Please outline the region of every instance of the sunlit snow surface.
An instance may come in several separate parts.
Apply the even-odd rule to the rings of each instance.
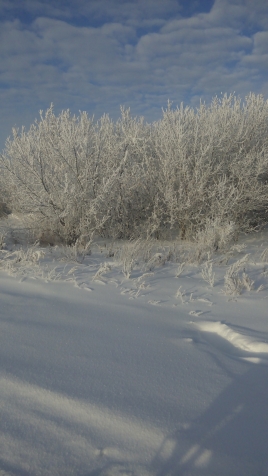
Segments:
[[[150,268],[134,266],[128,280],[122,271],[122,266],[103,242],[81,262],[73,260],[60,249],[37,248],[26,258],[16,259],[18,246],[4,246],[1,252],[0,296],[0,475],[33,476],[45,475],[112,476],[268,476],[268,275],[263,252],[268,246],[268,232],[264,231],[240,239],[246,246],[230,256],[230,263],[214,261],[215,282],[213,288],[202,278],[202,265],[186,264],[178,278],[179,262],[156,260]],[[224,275],[229,264],[250,253],[246,271],[255,282],[251,291],[244,289],[240,296],[224,295]],[[8,224],[2,221],[2,228]]]

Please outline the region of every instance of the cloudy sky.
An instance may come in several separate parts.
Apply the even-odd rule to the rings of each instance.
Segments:
[[[148,122],[161,118],[161,108],[166,106],[168,99],[175,105],[182,103],[196,106],[201,98],[209,102],[213,96],[233,92],[243,97],[251,91],[262,94],[268,99],[268,0],[9,0],[0,0],[0,151],[4,148],[5,140],[11,133],[12,127],[29,126],[39,115],[40,109],[46,110],[53,101],[56,113],[68,108],[74,113],[84,110],[98,118],[106,112],[115,119],[119,117],[121,105],[130,106],[133,115],[143,115]]]

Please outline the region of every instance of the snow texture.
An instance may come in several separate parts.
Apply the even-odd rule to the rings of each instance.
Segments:
[[[182,261],[164,260],[165,253],[158,250],[139,266],[135,260],[126,268],[115,244],[98,242],[90,255],[79,257],[71,248],[12,245],[5,219],[1,223],[3,240],[0,261],[0,363],[0,476],[8,476],[231,476],[268,476],[267,432],[268,424],[268,337],[267,230],[243,237],[228,256],[212,255],[206,269],[213,278],[213,287],[204,278],[204,266],[189,262],[183,255]],[[243,272],[255,283],[250,288],[242,287],[239,295],[226,293],[225,278],[232,265],[248,255],[241,269],[236,265],[237,276],[243,283]]]

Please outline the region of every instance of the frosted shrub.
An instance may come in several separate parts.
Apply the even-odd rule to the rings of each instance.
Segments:
[[[61,249],[62,259],[66,261],[74,261],[80,263],[84,261],[85,257],[90,255],[91,254],[91,250],[90,248],[91,242],[88,242],[85,246],[81,246],[81,245],[77,239],[76,244],[68,246],[63,246]]]
[[[239,230],[248,230],[263,220],[267,220],[268,190],[268,101],[264,101],[263,97],[250,94],[243,105],[238,97],[224,95],[223,99],[215,98],[209,107],[202,103],[197,110],[182,106],[172,111],[170,104],[163,114],[163,119],[155,124],[154,149],[151,159],[151,168],[156,190],[155,196],[156,210],[154,222],[156,227],[169,227],[178,230],[182,238],[192,238],[198,230],[202,230],[207,219],[224,223],[233,222]]]
[[[39,243],[37,242],[31,246],[26,249],[22,249],[16,250],[11,253],[11,256],[14,256],[14,260],[17,264],[20,261],[21,265],[26,264],[30,264],[30,265],[38,263],[45,255],[44,250],[43,250],[39,248]]]
[[[5,150],[0,159],[1,181],[10,192],[8,204],[11,209],[22,214],[29,227],[40,237],[50,236],[51,243],[61,242],[72,245],[83,236],[88,242],[94,236],[128,239],[146,238],[165,239],[195,239],[200,259],[209,250],[223,249],[243,231],[249,231],[268,221],[268,102],[260,95],[249,94],[243,102],[233,95],[214,98],[209,106],[202,103],[196,110],[182,105],[174,110],[169,104],[163,115],[162,119],[150,125],[144,123],[142,118],[132,118],[129,111],[121,107],[121,117],[114,123],[106,114],[96,123],[84,112],[77,117],[71,115],[67,109],[55,117],[52,105],[30,128],[29,132],[13,130],[13,137],[7,140]]]
[[[36,268],[39,270],[39,266],[40,262],[45,256],[44,250],[39,248],[39,243],[35,243],[26,249],[21,248],[13,251],[3,250],[5,251],[0,251],[0,267],[11,274],[24,275],[27,269]]]
[[[242,281],[245,288],[249,291],[253,290],[254,288],[254,280],[251,280],[247,273],[245,272],[243,272],[242,277]]]
[[[146,129],[143,125],[143,121],[130,118],[129,111],[121,110],[121,117],[115,124],[105,115],[95,125],[86,113],[81,113],[79,117],[71,116],[68,110],[55,117],[52,105],[44,116],[40,112],[40,121],[31,126],[29,132],[13,130],[13,138],[7,140],[5,152],[1,157],[1,166],[6,182],[10,184],[11,195],[10,202],[13,210],[21,212],[26,223],[42,235],[56,237],[70,245],[83,235],[101,234],[119,236],[132,235],[135,225],[140,226],[141,216],[141,209],[145,208],[143,194],[146,189],[143,169],[139,165],[140,155],[146,144]]]
[[[249,255],[247,254],[228,268],[224,278],[225,286],[224,291],[225,289],[225,294],[230,295],[240,295],[244,287],[249,290],[253,289],[254,282],[250,280],[247,274],[243,271],[242,278],[239,274],[239,271],[244,267],[248,260]]]
[[[228,295],[240,295],[242,291],[243,287],[243,284],[238,274],[239,273],[227,273],[225,276],[225,293]]]
[[[268,261],[268,248],[265,248],[263,252],[261,254],[261,258],[262,262],[267,263]]]
[[[214,286],[215,278],[215,274],[213,271],[213,264],[208,262],[206,262],[202,270],[202,276],[205,281],[212,287]]]
[[[185,268],[185,262],[183,262],[179,264],[178,269],[176,273],[176,278],[180,277],[182,274]]]
[[[102,280],[101,279],[103,275],[104,274],[111,270],[111,266],[107,263],[105,262],[101,264],[98,270],[95,274],[92,279],[92,281],[98,280]]]
[[[148,266],[148,262],[151,260],[152,256],[153,241],[149,240],[143,240],[140,238],[136,240],[131,240],[123,244],[117,252],[116,256],[122,265],[122,271],[125,277],[129,279],[134,268],[137,263],[141,262],[145,263],[144,269],[147,270],[151,268]],[[156,253],[154,256],[158,255]]]
[[[207,254],[218,250],[222,251],[226,250],[231,243],[237,239],[238,229],[234,222],[222,222],[220,218],[217,218],[214,220],[207,218],[205,224],[201,229],[197,231],[196,235],[194,236],[194,240],[196,243],[195,249],[193,253],[193,260],[196,261],[201,262]]]
[[[142,244],[140,239],[136,239],[138,240],[128,242],[124,244],[119,252],[118,256],[119,260],[122,264],[122,271],[124,275],[127,279],[129,279],[132,271],[141,253]]]
[[[153,255],[147,262],[146,265],[146,269],[150,270],[150,271],[154,269],[155,267],[159,266],[163,266],[166,262],[166,257],[161,253],[158,252],[154,254]]]

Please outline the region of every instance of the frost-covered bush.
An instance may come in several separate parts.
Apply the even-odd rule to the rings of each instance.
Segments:
[[[182,106],[174,110],[169,106],[163,113],[163,118],[154,126],[154,150],[152,154],[150,168],[153,172],[155,185],[155,225],[161,228],[166,224],[179,229],[181,236],[187,238],[206,226],[207,219],[224,223],[232,222],[241,230],[246,230],[262,221],[267,219],[268,197],[268,101],[251,93],[242,104],[240,99],[232,95],[214,99],[209,107],[202,103],[197,110]]]
[[[214,98],[210,106],[201,103],[196,110],[182,105],[176,109],[172,109],[170,103],[160,120],[150,125],[145,123],[142,118],[132,118],[129,110],[121,108],[121,118],[114,123],[106,114],[97,123],[81,112],[79,117],[71,116],[69,109],[55,117],[52,106],[27,132],[13,130],[13,137],[7,140],[5,149],[0,161],[1,175],[10,193],[9,205],[13,210],[21,213],[40,239],[52,241],[60,240],[69,244],[90,242],[94,234],[114,238],[161,238],[178,237],[197,240],[200,250],[223,248],[242,230],[247,231],[267,221],[268,199],[268,102],[260,95],[249,94],[244,103],[233,95]]]
[[[52,105],[43,117],[40,113],[40,122],[36,121],[27,133],[23,128],[20,135],[17,130],[13,130],[13,137],[7,140],[5,151],[1,158],[3,173],[11,191],[10,203],[13,210],[22,213],[28,225],[33,227],[39,234],[41,240],[53,242],[51,234],[70,244],[80,239],[86,240],[87,236],[91,237],[93,233],[121,236],[131,234],[135,226],[139,227],[141,222],[141,209],[145,209],[146,197],[146,182],[143,168],[139,166],[142,152],[146,145],[146,128],[141,120],[131,119],[129,111],[122,109],[121,118],[114,124],[106,114],[95,125],[86,113],[81,113],[79,117],[71,116],[69,110],[63,112],[56,118]]]
[[[193,239],[195,243],[194,249],[192,253],[192,260],[194,261],[201,262],[208,253],[212,253],[216,251],[225,251],[229,248],[230,244],[237,240],[238,234],[239,229],[235,222],[225,222],[222,217],[216,217],[215,219],[207,218],[204,224],[202,224],[202,228],[198,229]]]
[[[250,279],[246,272],[244,267],[248,260],[249,255],[247,254],[241,258],[241,259],[234,263],[228,268],[224,277],[224,281],[225,285],[224,290],[226,295],[240,295],[242,291],[245,287],[249,291],[254,289],[254,281]],[[243,267],[244,271],[240,277],[239,271],[240,272]]]

